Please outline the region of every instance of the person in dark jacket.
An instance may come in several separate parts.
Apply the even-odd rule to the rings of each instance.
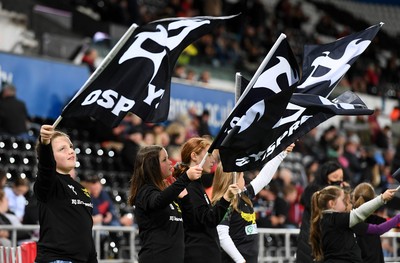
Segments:
[[[24,102],[16,98],[16,89],[14,85],[10,84],[6,84],[2,89],[1,95],[0,106],[0,134],[10,135],[11,136],[18,136],[24,138],[29,138],[28,131],[29,117],[28,112],[26,106]]]
[[[231,200],[239,191],[238,184],[231,184],[226,191],[221,199],[213,205],[206,193],[201,179],[193,181],[186,189],[189,194],[181,200],[185,235],[185,257],[184,262],[191,263],[195,263],[210,262],[217,263],[221,262],[221,251],[217,229],[218,224],[220,223],[227,211]],[[200,165],[204,158],[204,163],[202,166],[203,173],[210,173],[215,163],[215,159],[212,155],[207,153],[211,143],[208,139],[197,137],[193,137],[184,144],[181,151],[181,162],[175,166],[174,177],[179,178],[185,175],[192,167],[196,167]]]
[[[343,182],[344,177],[343,170],[339,163],[335,161],[329,161],[321,165],[315,176],[315,180],[306,187],[301,197],[300,203],[305,207],[304,209],[300,231],[298,238],[296,256],[296,263],[309,263],[313,261],[311,246],[309,241],[310,231],[311,205],[311,198],[314,193],[319,190],[329,185],[336,185],[343,186],[347,183]]]
[[[202,169],[198,167],[194,167],[188,171],[185,175],[179,178],[169,186],[166,180],[172,173],[173,169],[172,162],[168,159],[168,155],[166,151],[162,146],[155,145],[141,148],[136,157],[132,179],[130,188],[129,205],[134,206],[134,211],[136,222],[139,228],[139,234],[141,241],[141,249],[139,252],[139,263],[154,262],[166,263],[171,262],[183,263],[184,259],[184,231],[182,219],[182,211],[178,199],[187,195],[185,188],[201,176]]]
[[[83,186],[73,179],[70,175],[76,164],[76,154],[72,144],[67,134],[54,130],[53,126],[49,125],[42,125],[40,131],[40,136],[37,143],[38,169],[37,177],[34,187],[34,192],[38,202],[40,232],[40,236],[37,245],[37,254],[35,262],[51,262],[56,261],[63,262],[86,263],[97,263],[97,257],[92,234],[92,228],[93,224],[92,215],[93,206],[89,192]]]

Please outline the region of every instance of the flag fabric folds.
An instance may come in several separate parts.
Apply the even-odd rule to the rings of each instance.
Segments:
[[[379,23],[364,30],[341,38],[331,43],[320,45],[305,45],[304,48],[303,55],[302,78],[295,92],[296,93],[316,94],[324,97],[328,97],[357,58],[364,52],[380,29],[383,23]]]
[[[75,117],[90,116],[111,127],[118,125],[127,112],[133,112],[147,122],[161,122],[167,120],[170,102],[170,87],[173,68],[180,54],[189,44],[210,32],[222,22],[235,16],[209,17],[173,18],[158,20],[143,26],[137,27],[98,76],[89,83],[86,87],[81,89],[63,110],[61,117]]]
[[[226,172],[258,169],[302,136],[323,122],[336,115],[368,115],[373,113],[355,93],[348,91],[331,100],[327,99],[343,76],[358,57],[368,46],[381,27],[382,23],[340,39],[332,43],[305,47],[303,63],[303,76],[299,82],[294,83],[286,94],[282,92],[263,100],[263,106],[257,106],[258,101],[252,93],[248,93],[245,100],[249,103],[242,105],[238,105],[228,118],[221,130],[223,134],[222,138],[217,136],[214,147],[219,149],[221,161]],[[270,71],[265,71],[264,79],[258,79],[257,82],[262,82],[264,87],[270,87],[268,80],[274,79],[276,75],[268,75]],[[240,86],[248,85],[248,81],[242,78]],[[282,90],[287,90],[287,86],[281,86]],[[259,114],[248,114],[253,111]],[[253,96],[255,98],[247,98],[247,96]],[[233,123],[235,118],[239,121]],[[284,104],[285,110],[281,111]],[[246,122],[246,126],[241,124]]]
[[[252,149],[258,145],[271,130],[273,126],[277,123],[284,112],[291,96],[300,78],[298,64],[286,39],[283,39],[280,43],[276,43],[277,47],[268,62],[261,66],[260,73],[253,85],[247,88],[230,114],[210,147],[209,152],[216,148],[220,150],[221,159],[225,157],[225,152],[228,148],[234,151],[241,149]],[[238,171],[233,166],[226,164],[223,160],[224,170],[229,171]],[[246,82],[242,85],[248,85]]]

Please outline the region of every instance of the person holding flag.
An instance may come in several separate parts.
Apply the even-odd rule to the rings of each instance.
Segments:
[[[340,187],[330,185],[314,193],[312,197],[312,210],[311,217],[310,240],[313,255],[317,262],[343,262],[359,263],[363,262],[359,245],[358,245],[352,228],[359,223],[361,223],[377,209],[388,201],[392,199],[398,189],[388,189],[382,194],[354,209],[348,213],[344,190]]]
[[[234,262],[238,263],[243,262],[250,263],[254,263],[258,262],[258,240],[259,240],[256,222],[256,216],[253,207],[252,200],[265,186],[269,184],[279,166],[288,153],[292,151],[295,145],[291,144],[286,150],[282,152],[267,163],[263,167],[257,176],[249,184],[245,186],[244,176],[243,172],[237,173],[227,173],[223,171],[222,164],[219,164],[214,175],[213,188],[212,204],[216,204],[222,197],[222,196],[235,175],[241,194],[235,196],[227,213],[222,221],[217,227],[220,242],[223,250],[222,255],[222,262]]]
[[[40,229],[39,239],[37,243],[37,254],[35,262],[55,262],[66,263],[70,262],[93,263],[97,263],[97,255],[94,244],[92,232],[93,221],[92,216],[93,205],[88,190],[72,178],[71,175],[76,163],[76,154],[73,146],[67,134],[54,130],[54,127],[50,125],[42,125],[40,131],[40,136],[37,144],[38,170],[37,177],[34,187],[34,193],[37,197]]]
[[[216,227],[223,218],[234,196],[240,192],[237,184],[231,184],[224,193],[221,199],[213,205],[207,195],[200,179],[198,179],[189,184],[186,189],[189,194],[181,199],[183,220],[185,236],[185,257],[184,262],[197,263],[210,262],[217,263],[221,263],[221,257],[220,246]],[[179,179],[190,171],[194,167],[202,167],[202,173],[209,173],[215,162],[213,155],[206,153],[212,143],[208,139],[197,137],[193,137],[182,146],[181,157],[182,162],[176,164],[174,173],[174,177]]]
[[[201,178],[202,169],[199,167],[192,167],[172,184],[168,186],[165,180],[171,175],[173,168],[171,162],[168,158],[167,151],[161,146],[154,145],[141,148],[138,153],[135,162],[133,174],[130,187],[129,205],[134,206],[135,219],[139,228],[139,235],[142,242],[142,246],[139,252],[139,263],[152,262],[150,263],[158,262],[162,263],[171,262],[184,262],[184,232],[182,220],[182,214],[178,199],[183,197],[188,194],[184,190],[192,181]]]

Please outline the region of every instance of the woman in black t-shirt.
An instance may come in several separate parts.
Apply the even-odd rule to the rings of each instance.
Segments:
[[[193,263],[197,263],[210,262],[217,263],[221,262],[221,254],[218,234],[216,228],[223,218],[230,204],[231,199],[239,192],[238,184],[231,184],[221,199],[213,205],[206,193],[201,180],[194,180],[187,188],[188,195],[181,199],[185,234],[185,257],[184,262]],[[178,178],[184,176],[193,167],[198,167],[201,163],[204,157],[206,159],[202,167],[203,173],[210,173],[215,161],[214,157],[207,153],[211,143],[208,139],[195,137],[188,140],[183,146],[181,152],[181,158],[182,162],[177,165],[173,175]],[[206,153],[209,156],[205,157]]]
[[[133,175],[131,180],[129,202],[134,208],[135,219],[139,229],[139,234],[142,246],[139,252],[139,263],[149,262],[154,263],[183,262],[184,256],[184,237],[181,208],[178,203],[178,196],[182,197],[188,193],[183,190],[189,185],[191,181],[200,178],[202,169],[198,167],[194,167],[168,187],[165,179],[171,175],[173,170],[172,163],[168,158],[167,151],[161,146],[156,145],[144,147],[140,149],[136,157]]]

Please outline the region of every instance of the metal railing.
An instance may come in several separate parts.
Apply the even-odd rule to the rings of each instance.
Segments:
[[[94,240],[100,263],[124,263],[126,262],[133,263],[137,262],[137,255],[138,249],[136,239],[138,232],[137,228],[133,227],[103,226],[94,226],[93,229]],[[295,261],[296,243],[297,237],[299,233],[299,229],[279,229],[259,228],[259,262],[290,263]],[[113,232],[118,233],[128,233],[128,243],[125,249],[129,251],[129,255],[125,258],[110,259],[100,258],[101,244],[101,237]],[[400,232],[388,232],[380,237],[390,239],[393,253],[390,257],[385,257],[385,262],[400,262],[400,257],[398,254],[399,245],[397,241],[400,236]],[[19,226],[1,225],[1,229],[12,231],[11,236],[12,246],[17,248],[17,231],[35,231],[39,230],[39,225],[25,225]]]

